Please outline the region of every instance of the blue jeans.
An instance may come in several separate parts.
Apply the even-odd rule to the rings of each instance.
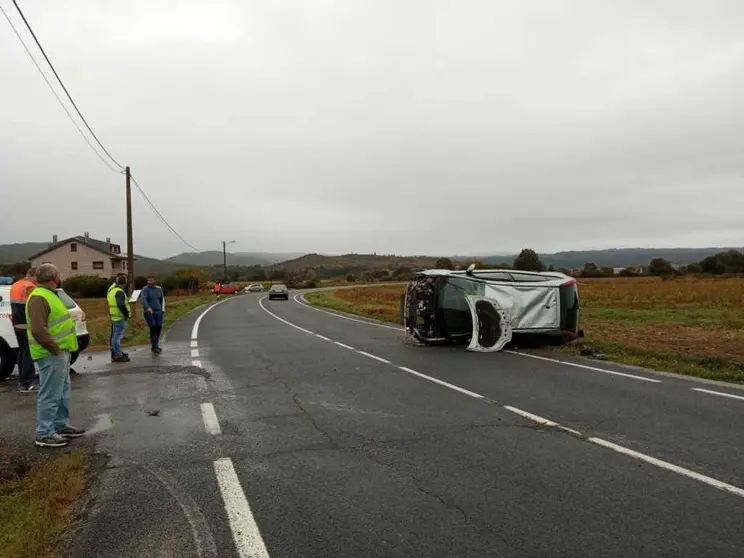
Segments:
[[[70,352],[63,352],[59,355],[51,355],[38,360],[35,363],[38,368],[40,379],[40,387],[37,398],[37,437],[41,438],[52,435],[59,429],[67,425],[69,418],[69,408],[71,387],[70,382]]]
[[[150,332],[151,347],[153,350],[159,348],[159,344],[163,321],[163,311],[154,311],[151,313],[145,313],[144,316],[145,320],[149,326]]]
[[[121,347],[121,342],[123,338],[127,324],[127,320],[120,320],[118,321],[112,322],[111,337],[111,353],[112,357],[117,356],[121,356],[124,354]]]

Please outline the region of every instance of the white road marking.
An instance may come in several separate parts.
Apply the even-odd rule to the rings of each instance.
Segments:
[[[701,388],[691,388],[692,390],[709,394],[714,395],[740,400],[744,400],[744,396],[741,396],[728,393],[709,390]]]
[[[504,409],[517,414],[523,417],[531,420],[539,424],[542,424],[546,426],[556,427],[559,426],[556,422],[544,418],[511,406],[504,406]]]
[[[192,348],[196,348],[198,346],[198,342],[196,339],[192,339],[190,343],[190,347]]]
[[[400,332],[405,331],[405,329],[401,327],[395,327],[387,325],[354,318],[348,316],[318,308],[314,306],[306,301],[303,303],[297,298],[302,296],[304,301],[304,294],[301,293],[294,296],[293,300],[300,305],[314,310],[320,312],[351,321],[362,323],[375,327],[379,327],[389,329]]]
[[[327,341],[331,341],[331,339],[322,335],[318,334],[315,334],[315,336],[323,340]]]
[[[259,300],[259,306],[267,313],[276,319],[294,328],[304,332],[311,335],[316,335],[311,331],[296,325],[278,316],[272,312],[267,309],[263,304],[263,302],[268,297],[264,297]]]
[[[744,489],[734,486],[718,480],[647,455],[624,447],[599,438],[588,438],[587,441],[646,462],[661,468],[668,470],[704,483],[719,489],[744,497]]]
[[[201,408],[202,416],[206,432],[213,435],[221,435],[221,429],[219,423],[213,404],[210,402],[201,403]]]
[[[602,368],[564,361],[536,355],[508,350],[504,352],[521,356],[545,361],[553,363],[585,369],[628,378],[653,383],[661,383],[661,380],[654,379]]]
[[[198,349],[191,349],[191,357],[193,358],[197,357],[198,359],[199,355],[200,357]]]
[[[206,392],[208,390],[208,386],[206,382],[206,379],[202,376],[197,376],[197,389],[202,392]]]
[[[388,364],[392,363],[389,360],[382,358],[364,351],[358,350],[357,352],[362,355],[376,360],[384,363]]]
[[[214,461],[215,472],[229,522],[238,555],[242,558],[268,558],[269,555],[244,492],[241,486],[232,462],[228,457]]]
[[[427,380],[449,388],[474,398],[479,399],[484,399],[484,396],[461,387],[455,385],[421,373],[409,368],[402,366],[398,366],[398,368],[408,373]]]
[[[201,361],[199,360],[192,360],[192,366],[196,367],[201,368]]]
[[[193,326],[191,335],[191,339],[195,341],[198,337],[198,333],[199,327],[201,321],[207,313],[217,306],[229,300],[234,300],[235,297],[231,298],[227,298],[210,306],[203,311],[197,318]]]
[[[334,341],[335,344],[344,348],[355,351],[356,349],[353,347],[337,341]]]

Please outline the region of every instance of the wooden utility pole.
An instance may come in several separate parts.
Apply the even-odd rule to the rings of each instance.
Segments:
[[[125,169],[126,183],[126,209],[127,231],[127,266],[128,288],[128,292],[131,293],[134,287],[134,263],[133,240],[132,215],[131,194],[131,177],[130,168],[128,165]]]

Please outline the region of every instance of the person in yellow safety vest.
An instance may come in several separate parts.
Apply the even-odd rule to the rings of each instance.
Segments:
[[[26,303],[29,294],[36,286],[35,268],[31,267],[26,273],[25,277],[12,284],[10,291],[11,317],[16,338],[18,343],[17,362],[19,373],[19,379],[18,392],[26,394],[38,392],[38,387],[34,385],[35,369],[29,350],[27,331],[27,323],[25,311]]]
[[[128,354],[123,352],[121,345],[128,321],[131,315],[131,307],[126,293],[127,279],[126,275],[119,275],[107,291],[107,299],[109,314],[111,321],[111,334],[110,338],[111,358],[111,362],[130,362]]]
[[[64,303],[59,297],[56,290],[60,287],[61,282],[58,269],[53,264],[42,264],[36,271],[37,285],[29,294],[25,309],[26,321],[28,325],[27,334],[30,355],[38,368],[40,380],[40,385],[37,401],[37,424],[35,445],[43,447],[59,447],[67,445],[70,438],[80,437],[85,433],[85,429],[73,427],[69,423],[70,387],[70,365],[71,353],[78,350],[78,345],[75,324]]]

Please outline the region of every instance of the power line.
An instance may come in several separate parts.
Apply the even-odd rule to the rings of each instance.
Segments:
[[[172,232],[175,237],[192,250],[199,253],[201,251],[195,247],[183,238],[167,221],[162,215],[151,201],[137,181],[134,176],[130,174],[130,177],[135,186],[149,206],[161,222]]]
[[[65,93],[75,109],[77,113],[86,127],[103,151],[120,169],[124,168],[108,151],[96,135],[84,117],[71,96],[54,67],[27,20],[16,0],[12,1],[33,38],[48,64]]]
[[[68,110],[44,73],[15,26],[1,5],[0,9],[31,60],[41,75],[60,105],[63,109],[70,120],[83,138],[93,151],[110,170],[117,172],[105,158],[101,155],[88,138]]]

